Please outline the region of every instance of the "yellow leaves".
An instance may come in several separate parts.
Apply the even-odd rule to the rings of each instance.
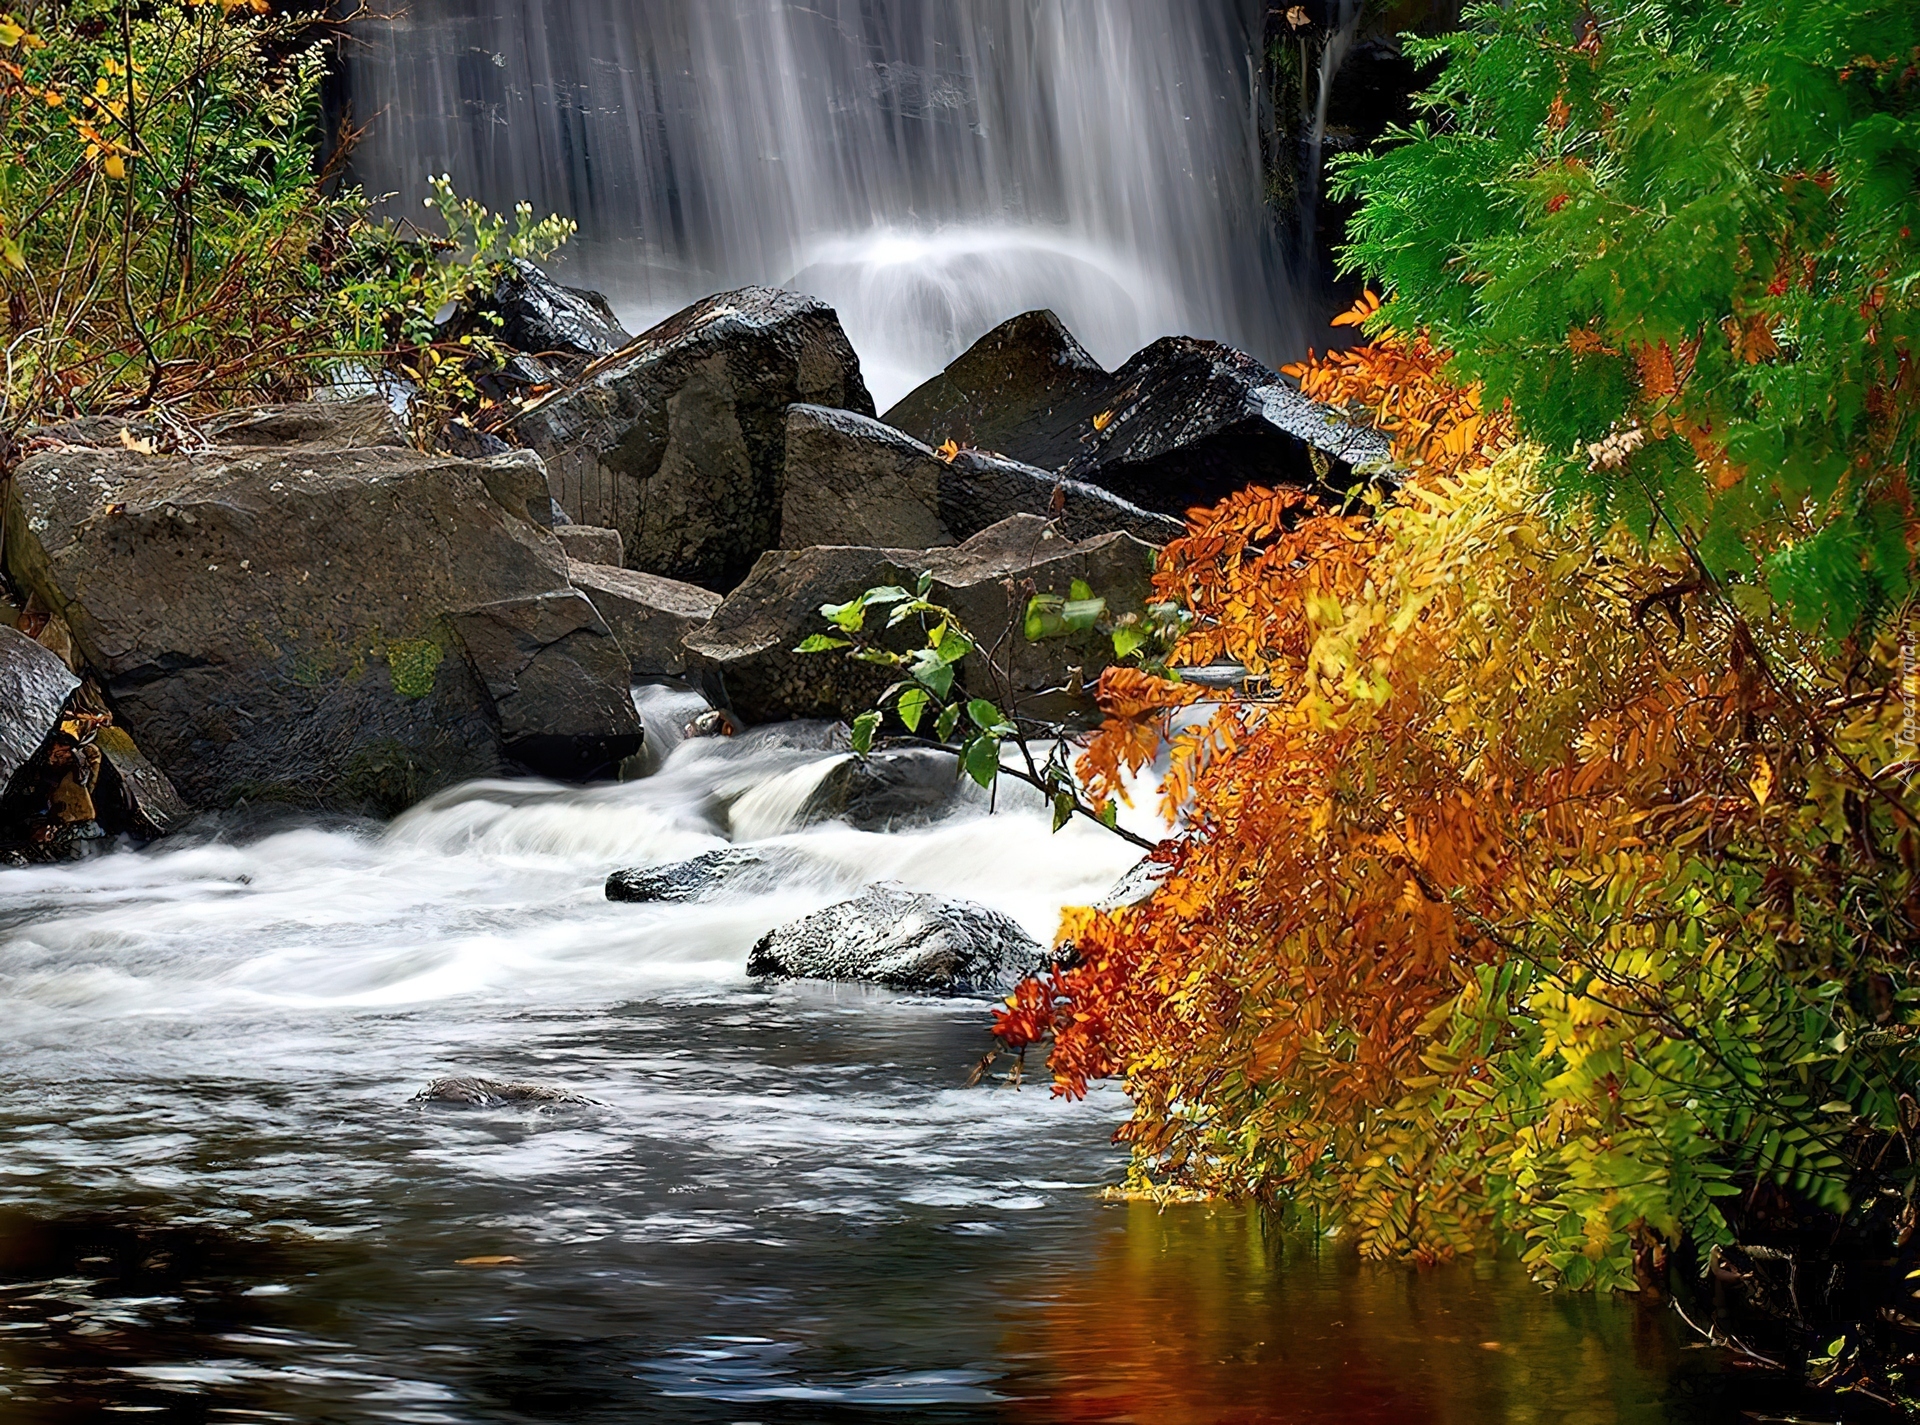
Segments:
[[[1766,807],[1775,785],[1775,778],[1773,770],[1767,758],[1763,755],[1756,758],[1755,769],[1748,783],[1757,804],[1762,807]]]
[[[122,155],[116,152],[107,154],[102,166],[108,176],[116,180],[124,180],[127,175],[126,163]]]
[[[1096,432],[1103,432],[1111,425],[1117,413],[1110,409],[1097,414],[1093,419],[1093,427]]]
[[[956,440],[949,438],[937,448],[936,453],[944,462],[951,463],[958,457],[962,448]]]
[[[0,48],[30,50],[45,49],[45,41],[27,29],[24,22],[10,12],[0,13]]]

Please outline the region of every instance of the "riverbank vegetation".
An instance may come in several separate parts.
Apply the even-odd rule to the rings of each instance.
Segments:
[[[408,389],[417,439],[430,444],[453,414],[482,404],[475,379],[503,361],[485,319],[450,324],[514,257],[546,257],[574,231],[569,220],[489,212],[437,180],[427,201],[436,221],[420,228],[371,220],[368,198],[340,180],[354,134],[323,135],[321,91],[332,33],[317,14],[283,12],[258,0],[66,0],[0,12],[0,296],[5,305],[4,384],[0,386],[0,432],[80,416],[139,411],[166,426],[219,408],[300,398],[328,385],[354,390]]]
[[[1432,1260],[1509,1245],[1543,1282],[1573,1288],[1674,1289],[1707,1329],[1771,1332],[1747,1343],[1826,1384],[1909,1405],[1920,1392],[1915,1131],[1920,1131],[1920,986],[1913,981],[1919,863],[1911,637],[1920,262],[1920,25],[1910,7],[1862,1],[1767,7],[1530,2],[1473,8],[1461,33],[1425,47],[1448,62],[1421,123],[1340,172],[1360,206],[1350,256],[1388,295],[1353,312],[1371,342],[1295,368],[1306,390],[1389,432],[1409,475],[1371,509],[1331,509],[1297,494],[1253,490],[1203,512],[1161,558],[1155,592],[1191,616],[1166,675],[1120,667],[1101,680],[1108,720],[1078,764],[1096,801],[1123,795],[1123,774],[1165,757],[1164,810],[1180,827],[1151,900],[1067,917],[1074,964],[1021,988],[998,1018],[1008,1044],[1051,1038],[1056,1092],[1118,1076],[1133,1097],[1134,1192],[1267,1198],[1377,1256]],[[1176,669],[1228,662],[1248,671],[1231,694],[1181,680]]]

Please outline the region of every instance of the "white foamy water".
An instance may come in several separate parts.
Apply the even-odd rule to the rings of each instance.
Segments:
[[[0,944],[0,1009],[14,1034],[58,1033],[123,1017],[400,1008],[503,995],[520,1004],[601,1002],[665,983],[742,986],[748,949],[764,932],[882,880],[988,903],[1015,916],[1042,942],[1052,940],[1061,907],[1100,896],[1138,853],[1102,830],[1082,824],[1052,836],[1041,811],[1008,795],[998,815],[962,795],[958,812],[930,824],[884,834],[840,824],[799,826],[807,799],[844,755],[751,743],[683,742],[655,777],[583,790],[523,782],[476,783],[437,797],[385,828],[293,829],[237,844],[228,841],[111,855],[81,865],[0,873],[0,902],[17,927]],[[678,861],[728,844],[779,845],[803,852],[803,868],[774,893],[700,904],[609,904],[602,890],[610,870]]]

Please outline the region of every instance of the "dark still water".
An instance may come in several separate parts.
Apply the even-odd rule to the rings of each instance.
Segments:
[[[648,781],[584,792],[500,784],[463,790],[386,828],[302,829],[0,876],[0,1417],[10,1425],[142,1417],[165,1422],[1301,1422],[1613,1425],[1741,1419],[1733,1384],[1656,1306],[1543,1296],[1507,1263],[1411,1274],[1289,1240],[1247,1209],[1113,1205],[1098,1194],[1123,1168],[1109,1136],[1126,1108],[1116,1091],[1068,1105],[1037,1089],[964,1087],[984,1044],[985,1005],[813,987],[758,990],[741,975],[747,948],[765,928],[879,878],[991,902],[1046,934],[1060,905],[1099,894],[1131,854],[1094,828],[1051,838],[1039,813],[970,811],[890,836],[794,824],[826,760],[691,743]],[[734,838],[802,847],[816,867],[776,895],[702,906],[609,906],[599,884],[612,866],[675,859]],[[589,1095],[603,1106],[543,1111],[410,1106],[410,1094],[447,1071],[536,1079]]]

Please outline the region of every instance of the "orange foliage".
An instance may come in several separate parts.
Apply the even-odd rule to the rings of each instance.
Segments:
[[[1414,472],[1450,473],[1486,459],[1514,439],[1508,411],[1485,412],[1478,385],[1460,386],[1444,374],[1450,354],[1434,346],[1424,331],[1408,337],[1389,327],[1379,327],[1366,345],[1330,352],[1284,368],[1308,396],[1345,411],[1390,436],[1396,458]],[[1346,313],[1334,319],[1333,326],[1358,326],[1372,321],[1382,306],[1378,297],[1369,291]]]
[[[1584,1282],[1632,1283],[1629,1239],[1714,1210],[1697,1185],[1719,1169],[1704,1161],[1664,1178],[1636,1154],[1695,1151],[1703,1091],[1670,1092],[1706,1062],[1696,1045],[1736,1021],[1718,1002],[1747,937],[1799,935],[1814,894],[1778,914],[1743,880],[1703,901],[1702,877],[1757,875],[1777,849],[1733,863],[1694,860],[1740,842],[1807,845],[1805,887],[1827,874],[1818,847],[1846,832],[1831,781],[1777,689],[1754,673],[1751,635],[1726,620],[1649,622],[1647,610],[1677,608],[1685,576],[1553,518],[1527,448],[1510,448],[1506,419],[1445,379],[1445,352],[1387,332],[1376,346],[1333,355],[1298,372],[1320,399],[1365,399],[1415,473],[1372,518],[1325,511],[1304,494],[1252,488],[1192,517],[1189,535],[1168,545],[1154,574],[1155,598],[1184,606],[1193,621],[1170,655],[1171,678],[1112,669],[1099,687],[1108,716],[1078,766],[1089,795],[1103,803],[1165,747],[1164,810],[1181,831],[1154,854],[1169,870],[1147,903],[1063,917],[1074,962],[1010,998],[995,1027],[1009,1045],[1051,1037],[1055,1092],[1077,1096],[1093,1078],[1124,1076],[1137,1111],[1119,1135],[1136,1149],[1136,1172],[1212,1193],[1307,1196],[1375,1253],[1442,1257],[1483,1241],[1499,1209],[1542,1214],[1539,1267]],[[1223,662],[1249,670],[1243,687],[1224,693],[1177,681],[1179,669]],[[1880,696],[1857,734],[1884,761],[1898,707]],[[1688,353],[1654,348],[1641,357],[1649,381],[1682,380]],[[1635,1089],[1657,1105],[1624,1118],[1625,1064],[1649,1064]],[[1513,1083],[1534,1095],[1522,1109],[1478,1112]],[[1557,1172],[1573,1206],[1547,1212]]]

